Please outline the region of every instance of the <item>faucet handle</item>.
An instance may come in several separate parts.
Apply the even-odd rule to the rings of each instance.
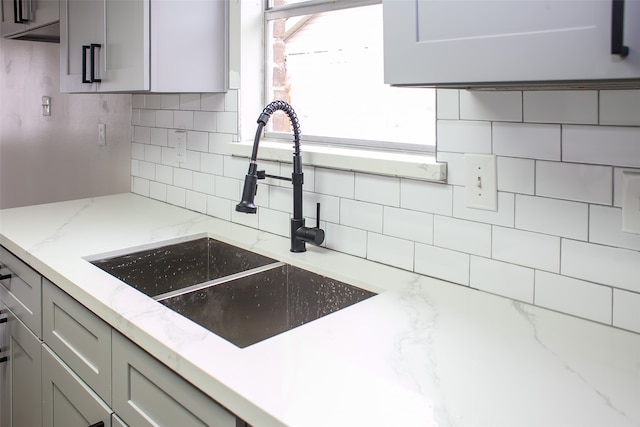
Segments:
[[[316,205],[316,228],[320,229],[320,204],[319,201]]]

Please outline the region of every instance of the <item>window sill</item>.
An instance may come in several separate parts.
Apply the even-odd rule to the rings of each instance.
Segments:
[[[304,165],[391,176],[444,183],[446,179],[446,163],[437,163],[434,154],[412,154],[366,150],[364,149],[306,145],[301,148]],[[263,139],[260,143],[258,155],[259,160],[285,162],[292,163],[292,142],[285,142]],[[246,141],[230,144],[230,155],[247,158],[251,156],[253,141]]]

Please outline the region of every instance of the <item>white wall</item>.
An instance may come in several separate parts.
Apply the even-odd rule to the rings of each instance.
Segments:
[[[640,333],[640,235],[621,233],[620,180],[622,170],[640,168],[640,91],[473,92],[453,90],[438,90],[438,160],[448,162],[449,183],[441,184],[318,168],[305,169],[305,212],[313,216],[315,201],[322,201],[326,247],[551,309]],[[249,161],[229,156],[224,143],[235,140],[238,126],[238,90],[225,94],[133,95],[132,191],[136,193],[287,237],[292,196],[289,183],[261,182],[256,201],[259,207],[257,216],[234,212]],[[497,154],[498,162],[499,207],[496,213],[464,207],[463,156],[468,152]],[[188,162],[177,163],[172,145],[175,129],[188,130]],[[289,174],[291,165],[263,162],[259,166],[272,173]]]
[[[0,208],[5,208],[130,191],[131,95],[63,94],[59,93],[59,44],[0,39]],[[97,123],[105,123],[107,127],[107,144],[104,148],[97,145]],[[43,94],[52,97],[52,116],[42,116],[40,104]]]

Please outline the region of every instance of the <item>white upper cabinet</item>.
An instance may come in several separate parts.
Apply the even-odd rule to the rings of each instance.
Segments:
[[[394,85],[423,85],[469,87],[566,85],[575,87],[588,84],[633,86],[640,84],[640,1],[570,0],[383,0],[384,18],[385,82]],[[616,9],[622,12],[617,19],[612,19]]]
[[[228,89],[228,0],[61,0],[61,91],[66,92],[223,92]]]

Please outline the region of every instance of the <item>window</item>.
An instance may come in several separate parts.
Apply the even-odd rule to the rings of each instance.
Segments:
[[[266,53],[267,65],[265,98],[269,101],[282,98],[293,106],[300,120],[303,140],[324,143],[395,149],[406,151],[435,151],[435,90],[425,88],[394,88],[384,83],[382,10],[381,0],[338,0],[334,1],[314,0],[269,0],[265,14],[267,34]],[[274,114],[267,129],[268,136],[276,137],[290,131],[288,120],[284,114]]]

